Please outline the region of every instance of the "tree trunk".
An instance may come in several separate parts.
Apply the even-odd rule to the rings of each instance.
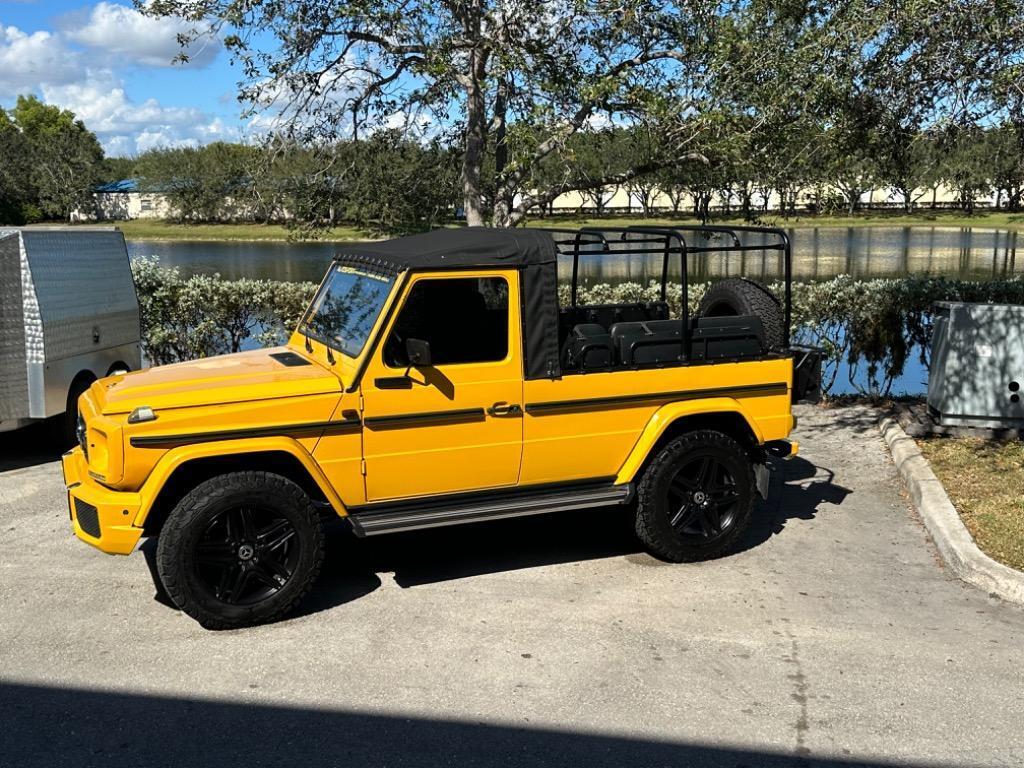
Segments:
[[[498,85],[495,98],[494,111],[492,126],[494,141],[495,177],[498,181],[498,193],[494,202],[493,225],[499,227],[507,227],[510,223],[511,214],[514,204],[514,196],[511,191],[507,194],[503,193],[501,183],[508,161],[508,148],[506,140],[507,132],[507,81],[503,79]]]
[[[468,226],[480,226],[484,224],[483,205],[483,193],[481,175],[486,143],[486,120],[483,88],[479,79],[473,77],[472,82],[467,88],[467,119],[462,176],[465,215]],[[471,59],[479,58],[479,53],[475,51],[471,54]],[[475,72],[478,65],[474,62],[472,66]]]
[[[481,176],[485,156],[487,133],[487,121],[484,83],[486,74],[488,52],[484,49],[475,46],[469,53],[468,71],[463,82],[466,92],[466,116],[465,151],[462,170],[462,181],[466,221],[469,226],[484,226],[484,197]],[[480,36],[481,14],[480,1],[476,0],[468,10],[462,24],[468,36],[477,40]]]
[[[912,202],[911,198],[912,194],[912,190],[904,187],[899,190],[903,196],[904,205],[904,209],[905,213],[911,213],[912,209]]]

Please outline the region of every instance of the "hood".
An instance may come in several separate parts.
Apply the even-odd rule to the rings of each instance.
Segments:
[[[107,415],[128,413],[140,406],[162,409],[244,402],[340,392],[341,383],[338,377],[311,357],[304,356],[289,346],[238,353],[157,367],[107,378],[93,385],[92,392],[102,413]]]

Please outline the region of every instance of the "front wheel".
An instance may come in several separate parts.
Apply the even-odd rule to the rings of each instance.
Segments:
[[[637,535],[653,555],[672,562],[688,562],[713,558],[724,554],[734,546],[749,525],[755,500],[755,478],[750,458],[742,446],[733,438],[714,430],[699,430],[684,434],[661,449],[647,468],[640,482],[635,524]]]
[[[292,610],[312,586],[320,570],[324,552],[324,538],[316,510],[303,490],[286,478],[266,472],[238,472],[217,476],[198,485],[175,506],[160,532],[157,551],[157,570],[168,596],[184,612],[209,629],[229,629],[272,621]]]

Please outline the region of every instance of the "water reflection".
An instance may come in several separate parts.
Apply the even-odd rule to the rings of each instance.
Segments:
[[[844,228],[803,228],[790,230],[794,252],[794,278],[801,280],[826,279],[842,273],[863,277],[895,277],[912,273],[983,280],[1024,273],[1024,267],[1017,258],[1019,232],[973,228],[872,226]],[[226,277],[249,277],[296,281],[320,281],[337,246],[331,243],[210,243],[131,241],[128,249],[132,256],[158,255],[165,264],[180,266],[186,273],[219,273]],[[765,280],[781,275],[781,261],[777,254],[749,252],[729,255],[722,254],[691,256],[690,271],[694,280],[741,275]],[[661,272],[661,256],[629,257],[610,255],[581,258],[580,273],[582,285],[658,279]],[[567,279],[571,272],[568,260],[559,264],[560,275]],[[679,264],[670,264],[669,276],[678,279]]]
[[[928,227],[852,227],[848,228],[814,228],[789,230],[792,241],[794,278],[800,280],[822,280],[846,273],[859,277],[895,277],[914,274],[985,280],[1024,272],[1017,260],[1018,231]],[[782,259],[779,253],[755,251],[731,254],[701,254],[690,257],[689,268],[692,279],[699,281],[717,277],[740,276],[769,280],[782,275]],[[580,274],[583,285],[603,282],[645,281],[660,278],[662,259],[658,254],[647,257],[617,257],[612,253],[601,256],[581,256]],[[571,259],[564,259],[559,273],[566,278],[571,274]],[[678,261],[672,260],[669,270],[670,278],[678,279],[680,272]],[[764,242],[763,236],[747,238],[750,243]],[[704,245],[708,242],[687,240],[690,245]]]

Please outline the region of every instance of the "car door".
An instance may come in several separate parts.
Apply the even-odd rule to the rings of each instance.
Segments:
[[[523,383],[518,272],[514,270],[484,270],[414,275],[408,284],[400,306],[369,361],[361,381],[363,429],[363,450],[367,501],[376,501],[514,486],[518,483],[522,449],[522,403]],[[408,339],[429,345],[431,363],[422,365],[409,360]]]

